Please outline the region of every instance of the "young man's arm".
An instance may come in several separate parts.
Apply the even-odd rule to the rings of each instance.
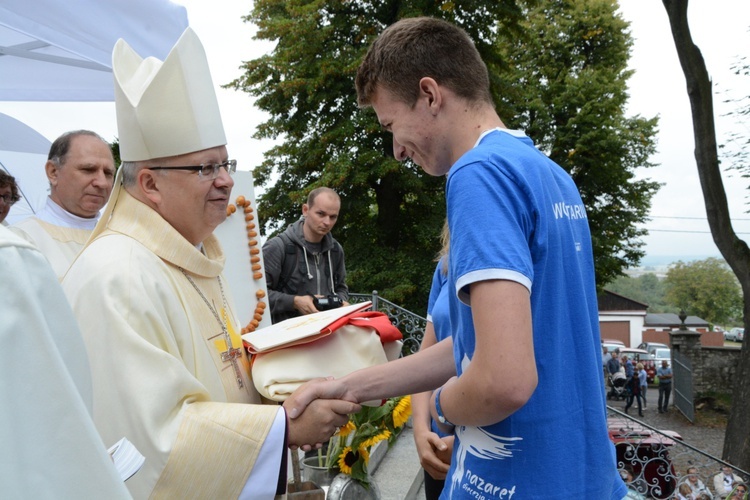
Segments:
[[[359,370],[339,379],[317,380],[306,383],[295,391],[285,402],[290,418],[297,418],[311,401],[320,398],[328,398],[341,399],[354,402],[370,401],[432,390],[440,386],[456,373],[453,358],[453,346],[452,339],[448,338],[428,349],[390,362]]]
[[[481,426],[493,424],[506,418],[527,403],[538,383],[533,343],[530,300],[529,290],[518,282],[503,280],[488,280],[472,284],[470,293],[472,313],[476,335],[476,346],[473,358],[461,377],[451,380],[440,393],[440,402],[445,418],[455,425]]]

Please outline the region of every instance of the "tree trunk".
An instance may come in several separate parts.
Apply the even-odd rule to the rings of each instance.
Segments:
[[[662,0],[666,9],[679,59],[686,81],[694,128],[695,154],[709,225],[713,239],[722,255],[737,277],[742,287],[744,300],[744,324],[748,331],[750,316],[750,250],[745,242],[738,238],[732,227],[718,159],[713,110],[712,87],[701,52],[692,40],[687,19],[687,0]],[[733,401],[724,442],[723,459],[745,470],[750,470],[750,428],[746,418],[750,411],[750,386],[747,382],[750,378],[750,353],[748,342],[744,342],[732,389]]]

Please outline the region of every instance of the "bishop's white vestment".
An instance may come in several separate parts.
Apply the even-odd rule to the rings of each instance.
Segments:
[[[248,360],[242,345],[235,312],[226,282],[221,277],[225,257],[215,236],[204,240],[202,253],[154,211],[121,189],[106,229],[89,243],[72,265],[63,281],[63,288],[79,321],[90,359],[94,384],[94,420],[106,443],[126,436],[147,459],[142,469],[126,483],[135,498],[238,498],[280,407],[249,403],[261,403],[249,377]],[[230,341],[217,319],[217,313],[226,324]],[[285,449],[278,447],[279,462]],[[268,482],[275,484],[277,477],[267,477]]]
[[[92,387],[85,347],[73,315],[52,269],[38,250],[5,227],[0,227],[0,350],[0,441],[0,497],[12,499],[21,498],[48,499],[122,499],[130,497],[113,465],[91,417]],[[107,447],[116,441],[107,441]]]
[[[83,247],[91,234],[98,220],[98,217],[89,219],[78,217],[66,211],[48,197],[44,206],[36,215],[22,220],[11,226],[11,230],[26,240],[34,244],[41,253],[46,257],[60,281],[73,260]]]

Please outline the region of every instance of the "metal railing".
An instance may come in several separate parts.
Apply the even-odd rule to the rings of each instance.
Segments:
[[[349,294],[349,302],[353,304],[368,301],[372,301],[372,310],[386,313],[391,321],[402,333],[404,337],[403,341],[402,354],[404,356],[417,352],[421,344],[423,338],[427,320],[420,316],[379,296],[377,291],[373,291],[372,294]]]
[[[714,490],[713,479],[723,466],[729,467],[746,482],[750,479],[749,473],[703,451],[682,440],[679,434],[666,430],[659,430],[608,405],[608,418],[610,437],[615,444],[618,470],[632,475],[628,486],[646,498],[664,499],[676,498],[679,485],[688,480],[687,469],[695,467],[695,474],[716,499],[718,496]],[[636,495],[630,498],[641,498]]]
[[[674,404],[683,415],[691,422],[695,422],[695,414],[692,376],[693,376],[692,364],[690,358],[677,349],[671,351],[672,355],[673,374]]]

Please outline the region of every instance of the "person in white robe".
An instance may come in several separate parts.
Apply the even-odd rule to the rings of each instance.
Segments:
[[[344,401],[321,401],[292,420],[282,406],[262,404],[249,375],[249,362],[241,341],[235,305],[222,272],[226,257],[212,232],[226,217],[236,163],[228,158],[225,136],[203,48],[194,32],[189,27],[163,62],[154,58],[142,59],[121,39],[113,50],[116,105],[122,163],[110,201],[90,240],[64,277],[62,285],[80,323],[93,371],[95,424],[106,441],[124,435],[146,456],[145,465],[126,485],[135,498],[272,498],[286,490],[286,446],[309,448],[328,439],[360,405]]]
[[[115,171],[114,159],[108,143],[96,133],[88,130],[77,130],[64,133],[53,142],[44,168],[50,184],[50,193],[44,206],[35,215],[18,222],[11,227],[14,232],[36,246],[48,260],[60,280],[72,261],[83,247],[99,219],[100,212],[111,193]]]
[[[6,219],[13,204],[20,200],[19,190],[14,177],[0,168],[0,225],[9,226],[5,219]]]
[[[4,498],[131,498],[120,479],[92,420],[92,387],[86,351],[77,324],[53,271],[38,250],[5,227],[0,226],[0,311],[0,395],[3,403],[0,407],[0,495]]]

